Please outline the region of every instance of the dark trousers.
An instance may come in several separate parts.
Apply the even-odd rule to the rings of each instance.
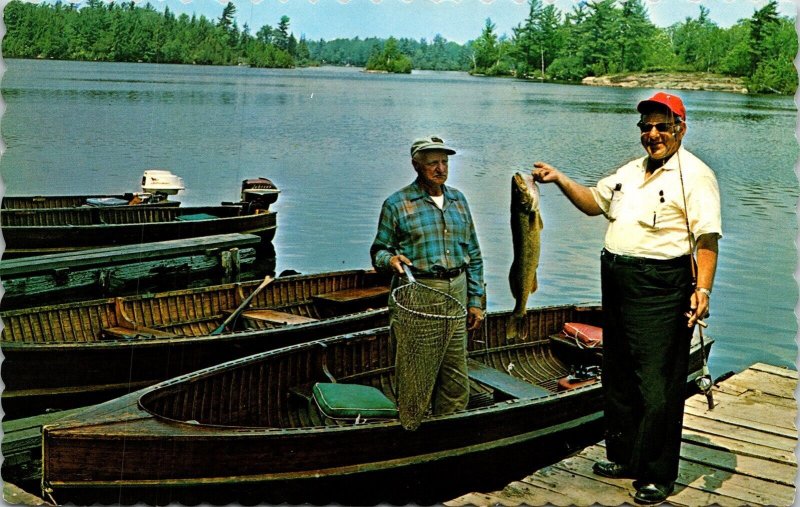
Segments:
[[[604,333],[602,383],[605,399],[606,442],[608,460],[630,466],[637,478],[650,482],[668,483],[677,479],[689,352],[692,333],[684,314],[688,309],[692,289],[691,270],[688,256],[681,262],[654,263],[610,255],[605,250],[601,256],[602,303],[604,311]]]

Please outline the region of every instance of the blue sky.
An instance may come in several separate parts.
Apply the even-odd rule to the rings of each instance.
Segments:
[[[389,36],[432,39],[437,33],[449,40],[462,43],[479,36],[487,18],[491,18],[496,26],[497,33],[511,35],[513,28],[527,16],[527,0],[255,0],[234,0],[237,10],[237,19],[240,29],[246,23],[253,33],[266,23],[275,27],[283,14],[290,18],[290,30],[297,36],[304,35],[310,40],[377,36],[384,39]],[[668,26],[689,16],[696,18],[701,4],[709,8],[711,19],[721,27],[729,27],[739,19],[749,17],[765,4],[767,0],[646,0],[651,19],[657,26]],[[213,20],[219,17],[227,0],[148,0],[161,12],[167,5],[173,12],[203,15]],[[795,0],[779,0],[779,8],[782,15],[796,16],[797,6]],[[553,3],[564,12],[571,11],[577,0],[543,0],[544,4]]]

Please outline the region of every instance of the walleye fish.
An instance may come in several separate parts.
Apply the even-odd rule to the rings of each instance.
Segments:
[[[539,265],[540,249],[540,232],[543,226],[539,206],[539,190],[530,174],[517,173],[512,177],[511,194],[511,227],[514,257],[509,274],[509,285],[516,303],[512,316],[511,323],[508,327],[508,337],[527,339],[527,331],[522,324],[526,311],[528,296],[537,290],[538,286],[536,271]]]

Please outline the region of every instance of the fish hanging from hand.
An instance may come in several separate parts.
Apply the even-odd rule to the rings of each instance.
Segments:
[[[539,206],[539,190],[530,174],[515,173],[512,178],[511,193],[511,226],[513,249],[513,261],[509,274],[509,285],[516,303],[507,332],[508,338],[516,338],[527,339],[527,329],[522,329],[529,294],[535,292],[538,287],[537,275],[540,253],[540,232],[543,226]]]

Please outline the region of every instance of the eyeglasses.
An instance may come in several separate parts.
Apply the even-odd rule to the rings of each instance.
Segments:
[[[639,121],[637,125],[642,133],[649,133],[654,126],[658,132],[663,133],[670,131],[677,123],[668,123],[664,122],[656,123],[646,123]]]

